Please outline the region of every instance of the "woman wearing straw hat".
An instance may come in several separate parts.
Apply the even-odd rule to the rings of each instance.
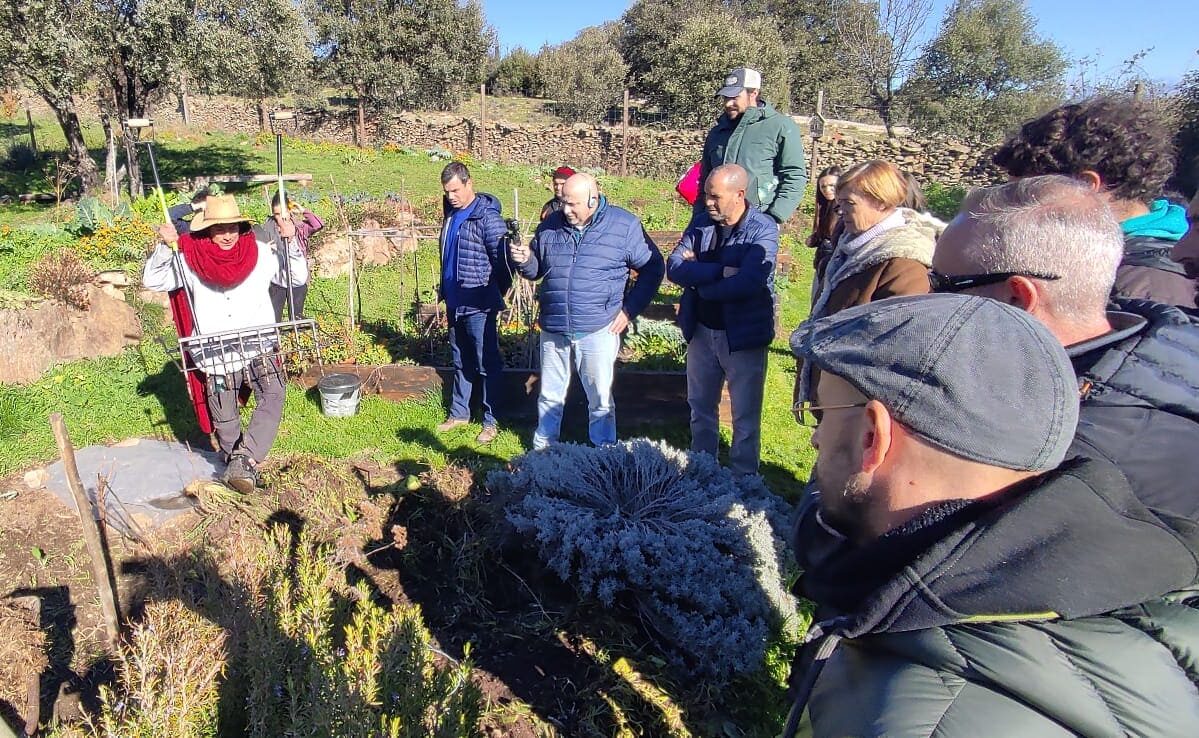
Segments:
[[[208,197],[205,209],[192,220],[190,233],[179,235],[172,223],[159,226],[161,241],[148,258],[142,276],[146,289],[172,292],[172,306],[181,335],[196,336],[266,326],[276,322],[268,288],[278,273],[278,259],[270,245],[255,238],[249,219],[241,214],[233,195]],[[228,463],[221,480],[244,493],[261,486],[257,467],[271,448],[280,423],[285,393],[285,378],[276,353],[277,347],[255,336],[248,339],[229,339],[189,351],[188,359],[202,372],[200,392],[193,392],[198,416],[206,412],[211,418],[223,459]],[[251,387],[257,404],[244,434],[241,427],[238,397],[243,384]],[[303,268],[303,255],[293,240],[288,255],[295,271]],[[177,248],[182,257],[177,259],[171,248]]]

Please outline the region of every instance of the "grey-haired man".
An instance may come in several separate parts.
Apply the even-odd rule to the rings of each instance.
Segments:
[[[1176,515],[1199,521],[1199,453],[1199,327],[1199,317],[1173,306],[1127,298],[1109,299],[1125,249],[1122,229],[1102,195],[1071,177],[1055,175],[1028,178],[973,192],[939,240],[933,259],[932,291],[955,291],[993,298],[1026,310],[1043,323],[1065,346],[1077,373],[1081,397],[1080,421],[1071,454],[1107,459],[1119,467],[1142,502],[1161,515]]]
[[[1199,649],[1199,612],[1195,608],[1198,542],[1194,525],[1182,520],[1168,526],[1138,501],[1124,477],[1109,462],[1075,459],[1062,465],[1078,418],[1078,393],[1070,361],[1057,339],[1032,315],[995,300],[967,295],[934,294],[877,301],[802,325],[792,337],[793,350],[822,370],[813,397],[796,410],[800,419],[817,415],[815,488],[801,505],[794,546],[802,571],[797,591],[817,604],[816,621],[794,669],[797,699],[784,735],[791,736],[805,709],[814,736],[1194,735],[1199,725],[1199,701],[1189,657]]]

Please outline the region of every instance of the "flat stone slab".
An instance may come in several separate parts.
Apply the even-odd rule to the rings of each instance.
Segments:
[[[194,509],[191,500],[182,494],[183,489],[193,481],[214,479],[223,468],[215,452],[195,450],[180,443],[146,439],[131,439],[112,446],[90,446],[74,451],[81,481],[89,497],[95,502],[97,498],[98,474],[106,478],[105,513],[107,522],[122,533],[134,535],[143,530],[161,525],[176,516]],[[63,463],[59,460],[45,468],[44,485],[72,509],[76,507],[67,483]]]

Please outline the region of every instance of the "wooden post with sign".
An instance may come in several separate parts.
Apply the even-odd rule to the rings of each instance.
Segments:
[[[629,91],[626,87],[623,94],[622,133],[622,144],[620,172],[621,176],[627,176],[627,160],[628,138],[629,110]]]

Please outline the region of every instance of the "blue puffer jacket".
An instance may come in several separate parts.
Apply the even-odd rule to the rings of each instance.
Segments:
[[[1109,317],[1115,329],[1111,334],[1067,348],[1082,388],[1079,423],[1071,453],[1113,462],[1128,479],[1135,494],[1149,509],[1199,521],[1199,372],[1199,317],[1174,307],[1146,301],[1120,299]]]
[[[501,205],[493,195],[479,192],[473,211],[459,227],[456,271],[459,306],[486,310],[505,308],[504,297],[512,283],[513,269],[508,256],[505,225],[501,216]],[[441,256],[446,253],[445,237],[450,221],[451,209],[443,197],[444,218],[439,243]]]
[[[699,298],[721,303],[729,351],[758,348],[769,345],[774,336],[773,273],[777,257],[779,231],[775,221],[753,206],[749,206],[745,215],[720,248],[716,262],[705,262],[684,258],[684,252],[689,251],[696,256],[716,248],[717,225],[705,216],[702,223],[689,227],[667,261],[667,277],[685,289],[680,302],[678,321],[685,338],[690,341],[696,329]],[[725,267],[735,267],[740,271],[728,277],[722,276]]]
[[[523,276],[531,280],[544,279],[540,291],[540,326],[553,333],[585,335],[609,325],[622,309],[631,320],[643,311],[656,293],[664,274],[664,260],[635,215],[621,208],[610,205],[603,196],[589,224],[580,231],[569,224],[561,211],[551,214],[538,228],[530,245],[531,258],[517,268]],[[635,285],[625,294],[631,268],[639,271]]]

